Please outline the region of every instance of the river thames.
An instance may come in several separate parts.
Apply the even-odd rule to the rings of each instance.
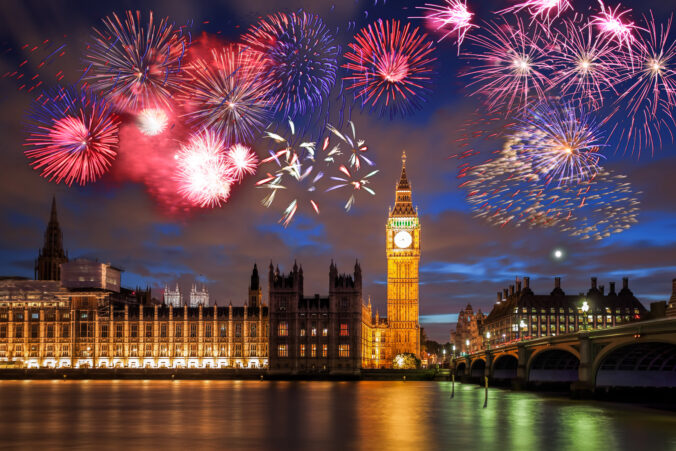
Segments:
[[[366,449],[390,450],[399,449],[571,450],[600,449],[676,449],[676,415],[668,412],[619,404],[578,401],[530,393],[491,389],[487,408],[483,408],[484,391],[477,386],[456,384],[455,399],[450,399],[450,382],[300,382],[215,381],[0,381],[0,449],[148,449],[152,448],[175,449]]]

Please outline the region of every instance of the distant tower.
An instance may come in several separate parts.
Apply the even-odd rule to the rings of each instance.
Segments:
[[[50,219],[44,235],[44,243],[43,247],[39,252],[38,258],[35,262],[35,280],[51,280],[60,281],[60,264],[68,262],[68,258],[63,248],[63,236],[58,221],[55,198],[53,196]]]
[[[391,335],[390,343],[392,350],[393,356],[402,353],[411,353],[420,356],[419,307],[419,270],[420,248],[420,224],[417,211],[412,204],[411,189],[406,172],[406,153],[402,154],[402,167],[400,179],[396,186],[395,206],[390,211],[386,227],[387,283],[387,309],[388,325]]]
[[[191,307],[196,307],[200,305],[205,306],[209,306],[209,295],[207,290],[204,284],[200,290],[195,283],[193,285],[190,292],[189,305]]]
[[[182,307],[182,296],[179,289],[178,283],[177,282],[175,290],[170,290],[165,284],[164,293],[164,302],[167,306],[171,305],[175,308]]]
[[[251,308],[260,307],[262,304],[262,289],[260,284],[260,280],[256,264],[254,264],[253,272],[252,272],[250,284],[249,288],[248,307]]]

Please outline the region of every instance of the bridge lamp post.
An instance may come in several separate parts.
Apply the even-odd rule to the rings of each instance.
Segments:
[[[468,339],[467,338],[465,343],[466,345],[466,354],[469,354],[470,352],[470,340]]]
[[[487,331],[486,334],[487,343],[486,344],[486,349],[489,350],[490,350],[490,339],[491,335],[490,331]]]
[[[523,319],[521,319],[519,325],[520,330],[519,334],[519,338],[522,339],[527,329],[527,325]]]
[[[587,326],[588,318],[587,313],[589,310],[589,306],[587,301],[585,300],[582,305],[581,309],[583,313],[584,317],[583,318],[584,329],[585,331],[587,330]]]

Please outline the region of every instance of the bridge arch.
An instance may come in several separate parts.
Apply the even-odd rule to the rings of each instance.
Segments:
[[[464,376],[466,372],[466,368],[467,366],[465,361],[461,361],[456,364],[455,370],[455,374],[458,376]]]
[[[470,371],[470,376],[473,378],[483,378],[485,375],[486,361],[482,358],[478,358],[473,360],[471,364]]]
[[[676,343],[668,341],[646,341],[624,340],[617,344],[608,346],[599,353],[594,362],[593,370],[594,384],[598,387],[627,387],[676,388]]]
[[[578,372],[580,361],[580,357],[578,352],[572,348],[568,347],[547,347],[533,353],[529,360],[528,367],[528,382],[551,383],[560,383],[575,382],[579,380],[579,376]]]
[[[493,368],[492,375],[493,379],[514,379],[517,377],[518,357],[511,353],[505,353],[497,356],[493,362]]]

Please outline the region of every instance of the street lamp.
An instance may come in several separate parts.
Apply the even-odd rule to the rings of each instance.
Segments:
[[[467,338],[465,343],[466,345],[466,354],[469,354],[470,352],[470,340],[468,339]]]
[[[519,333],[519,338],[522,339],[523,339],[527,329],[527,325],[523,319],[521,319],[519,325],[520,330]]]
[[[445,347],[442,351],[443,355],[442,366],[442,368],[445,363],[445,358],[446,350]]]
[[[584,330],[587,330],[587,324],[588,318],[587,313],[589,310],[589,306],[587,301],[585,299],[584,301],[581,308],[582,311],[584,316],[583,318]]]
[[[488,351],[489,349],[490,351],[490,338],[491,336],[490,331],[487,331],[486,333],[487,345],[486,347]]]

